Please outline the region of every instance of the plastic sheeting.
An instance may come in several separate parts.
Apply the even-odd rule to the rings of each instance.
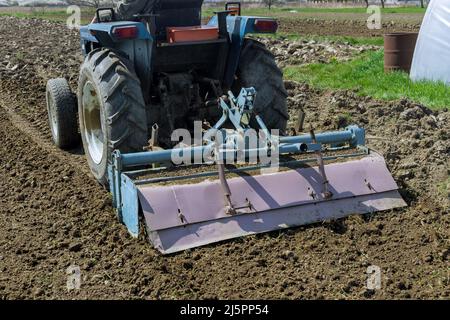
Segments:
[[[423,20],[419,34],[413,58],[410,76],[412,80],[423,80],[442,81],[450,85],[450,0],[431,0]]]

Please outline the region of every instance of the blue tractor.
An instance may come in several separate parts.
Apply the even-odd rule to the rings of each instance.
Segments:
[[[119,220],[125,224],[130,234],[136,238],[144,229],[156,249],[167,254],[228,239],[352,215],[406,206],[382,156],[365,147],[365,130],[354,125],[340,131],[319,133],[312,131],[296,136],[283,135],[288,117],[282,73],[276,65],[272,54],[260,42],[246,38],[248,33],[274,33],[278,23],[270,18],[240,16],[240,3],[227,3],[224,11],[218,13],[205,25],[201,25],[201,0],[126,0],[116,9],[99,9],[92,23],[81,28],[81,43],[85,60],[81,67],[77,93],[78,107],[65,79],[51,79],[47,86],[47,102],[52,136],[59,147],[68,148],[78,143],[80,134],[91,171],[99,182],[109,187]],[[200,119],[200,141],[183,145],[172,146],[171,132],[181,128],[197,132]],[[193,164],[206,164],[187,170],[182,169]]]
[[[54,142],[61,148],[72,148],[81,138],[88,163],[93,174],[100,183],[108,185],[108,166],[111,162],[113,151],[118,150],[123,153],[140,152],[149,145],[149,138],[155,145],[155,128],[158,128],[158,145],[165,148],[173,146],[169,136],[177,128],[192,129],[194,119],[214,124],[222,114],[217,100],[229,92],[239,94],[241,88],[254,87],[258,93],[254,101],[255,113],[261,117],[269,129],[285,130],[288,117],[286,101],[287,94],[282,79],[282,73],[275,63],[274,56],[258,41],[247,38],[247,34],[277,32],[277,21],[269,18],[242,16],[240,2],[227,3],[224,11],[217,12],[206,25],[202,25],[201,8],[204,0],[126,0],[115,10],[111,8],[98,9],[92,23],[80,28],[82,52],[85,58],[81,66],[76,100],[65,79],[51,79],[47,85],[47,101],[50,125]],[[256,122],[254,118],[249,123],[256,127]]]

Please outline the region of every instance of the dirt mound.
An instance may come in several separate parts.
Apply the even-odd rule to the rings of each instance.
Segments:
[[[48,77],[67,76],[75,85],[80,57],[76,33],[65,29],[63,25],[37,20],[24,20],[0,17],[0,111],[0,146],[0,289],[0,299],[27,298],[345,298],[449,298],[448,258],[449,218],[448,190],[444,184],[448,183],[449,127],[449,111],[435,112],[406,100],[388,103],[357,96],[349,91],[332,92],[315,90],[305,85],[287,82],[291,121],[295,121],[297,110],[302,107],[307,113],[307,121],[318,130],[339,128],[353,122],[367,127],[370,146],[383,153],[402,190],[402,194],[409,204],[408,208],[370,215],[360,216],[284,231],[248,237],[187,251],[173,256],[162,256],[143,239],[131,239],[124,226],[117,222],[108,193],[78,167],[86,165],[81,155],[67,153],[48,146],[50,140],[45,107],[45,82]],[[366,290],[366,268],[371,265],[380,266],[382,273],[382,288],[376,291]],[[72,265],[80,266],[81,290],[68,291],[66,269]],[[24,129],[19,118],[30,124]],[[30,137],[32,130],[43,137]]]
[[[351,91],[331,91],[327,92],[311,89],[308,85],[287,81],[286,85],[289,89],[290,94],[289,101],[292,127],[298,116],[298,109],[303,109],[307,112],[306,126],[328,130],[343,128],[350,124],[356,123],[366,129],[368,137],[369,146],[383,154],[398,183],[407,188],[415,194],[424,196],[422,200],[434,201],[444,207],[448,206],[448,194],[444,191],[443,184],[447,181],[448,175],[450,147],[450,129],[448,125],[450,118],[450,114],[447,110],[441,111],[434,111],[422,105],[414,103],[406,99],[393,102],[386,102],[378,101],[369,97],[361,97]]]
[[[291,41],[286,39],[278,39],[258,38],[258,40],[264,43],[267,47],[275,56],[277,63],[280,67],[284,67],[288,65],[300,65],[312,63],[329,63],[331,60],[346,61],[358,54],[371,50],[376,50],[380,47],[369,45],[352,45],[347,42],[328,41],[302,40]]]

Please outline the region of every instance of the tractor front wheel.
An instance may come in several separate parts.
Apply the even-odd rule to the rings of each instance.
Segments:
[[[289,116],[287,109],[287,92],[284,86],[282,71],[277,66],[273,55],[263,44],[255,40],[249,39],[245,39],[241,52],[238,69],[236,74],[237,78],[234,86],[238,90],[234,90],[238,94],[241,87],[254,87],[257,93],[255,98],[254,105],[255,110],[262,118],[266,125],[270,129],[279,129],[282,136],[285,132]],[[254,120],[252,127],[258,127]]]
[[[111,50],[102,48],[90,52],[81,67],[78,89],[78,110],[81,136],[86,157],[92,173],[101,184],[107,186],[108,180],[107,170],[112,158],[112,151],[118,150],[124,153],[142,151],[147,142],[147,123],[146,110],[139,80],[135,73],[132,63],[126,58]]]
[[[69,149],[75,147],[79,144],[79,136],[77,122],[77,112],[75,95],[72,92],[65,78],[58,78],[56,79],[51,79],[47,82],[46,91],[46,99],[49,123],[53,140],[56,146],[62,149]]]

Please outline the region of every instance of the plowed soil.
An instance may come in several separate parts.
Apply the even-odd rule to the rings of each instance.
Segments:
[[[303,40],[272,39],[268,38],[258,38],[258,40],[264,43],[270,51],[274,54],[277,64],[282,68],[289,65],[300,65],[314,63],[328,63],[332,60],[343,61],[349,60],[356,55],[366,51],[379,49],[379,46],[367,45],[354,45],[340,41],[328,40],[324,40],[320,41],[303,39]]]
[[[332,13],[321,13],[299,14],[294,13],[281,18],[280,25],[280,31],[291,33],[297,33],[301,35],[328,35],[349,36],[362,37],[383,36],[383,34],[393,32],[418,32],[424,14],[383,14],[381,17],[381,29],[369,29],[367,26],[367,20],[370,14],[350,13],[347,14],[343,13],[336,14]]]
[[[69,79],[74,90],[81,59],[77,34],[56,23],[0,17],[0,187],[0,299],[143,298],[149,299],[174,298],[332,298],[382,298],[450,298],[449,239],[449,195],[450,113],[445,110],[437,112],[408,101],[383,102],[358,96],[348,91],[339,92],[319,91],[302,84],[287,82],[291,123],[295,121],[298,109],[303,108],[307,113],[307,123],[317,130],[334,129],[353,123],[364,126],[369,133],[368,145],[383,153],[409,207],[381,213],[359,216],[289,230],[242,238],[191,250],[169,256],[162,256],[143,238],[133,239],[116,219],[109,195],[91,176],[80,150],[65,152],[57,149],[51,144],[45,105],[45,83],[48,78],[62,76]],[[381,290],[366,289],[367,267],[373,265],[380,266],[382,274]],[[68,291],[66,269],[72,265],[79,266],[81,271],[81,289]]]

